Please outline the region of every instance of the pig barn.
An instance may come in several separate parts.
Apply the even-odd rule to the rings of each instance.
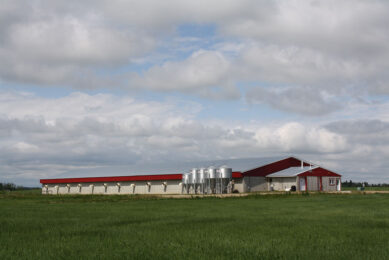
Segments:
[[[103,167],[89,170],[88,172],[75,172],[72,178],[68,178],[41,179],[42,189],[42,194],[154,194],[207,194],[242,193],[268,191],[299,191],[303,192],[312,191],[341,191],[341,175],[315,164],[293,156],[285,157],[271,157],[234,159],[181,163],[143,164],[138,164],[119,167],[107,168]],[[95,177],[83,177],[87,175],[95,175]],[[108,171],[112,176],[105,175]]]

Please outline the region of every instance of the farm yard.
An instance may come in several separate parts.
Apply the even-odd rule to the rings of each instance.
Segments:
[[[0,193],[0,259],[67,259],[71,258],[82,259],[128,258],[135,259],[305,259],[389,259],[389,194],[365,194],[361,193],[341,194],[315,194],[251,195],[244,197],[220,198],[210,197],[206,198],[174,199],[131,195],[113,196],[87,195],[41,196],[40,190]]]

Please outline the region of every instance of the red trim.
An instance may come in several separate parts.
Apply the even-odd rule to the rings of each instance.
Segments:
[[[243,174],[240,172],[233,172],[232,174],[232,178],[243,178]]]
[[[320,191],[324,190],[323,189],[322,184],[322,177],[321,175],[319,179],[320,183]]]
[[[308,170],[298,175],[299,176],[325,176],[336,177],[340,177],[342,176],[334,172],[324,169],[320,167],[319,168],[315,168],[311,170]]]
[[[308,191],[308,185],[307,176],[303,177],[305,178],[305,191]]]
[[[142,181],[165,180],[182,180],[182,174],[166,174],[164,175],[148,175],[126,176],[103,177],[95,177],[73,178],[51,179],[41,179],[40,182],[42,184],[47,184],[68,183],[79,183],[102,182],[108,182],[131,181]],[[233,172],[232,175],[233,178],[242,178],[243,176],[241,172]]]
[[[78,183],[101,182],[106,182],[129,181],[141,181],[164,180],[181,180],[182,178],[182,174],[167,174],[165,175],[147,175],[129,176],[125,176],[103,177],[93,177],[77,178],[73,178],[51,179],[42,179],[41,178],[40,183],[44,184],[65,183]]]

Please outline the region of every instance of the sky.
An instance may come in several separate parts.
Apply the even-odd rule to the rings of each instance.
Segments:
[[[188,1],[184,0],[104,1],[2,0],[0,7],[0,182],[12,182],[20,185],[39,186],[40,178],[71,177],[72,172],[125,165],[161,162],[179,162],[282,155],[292,155],[306,159],[343,175],[343,180],[364,181],[371,183],[389,182],[389,2],[374,0],[314,1],[280,0],[276,1],[238,0]]]

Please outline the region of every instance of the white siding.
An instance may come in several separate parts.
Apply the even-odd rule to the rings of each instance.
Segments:
[[[271,184],[270,184],[270,180],[269,183],[270,185],[272,184],[275,191],[286,191],[284,190],[289,189],[293,186],[296,186],[297,189],[296,177],[274,177],[272,178],[271,179]]]
[[[337,191],[336,180],[342,181],[341,180],[339,177],[329,177],[323,176],[322,179],[322,191]],[[319,191],[320,189],[320,177],[312,176],[307,176],[308,186],[308,191]],[[329,183],[329,179],[334,179],[334,181],[335,185],[330,185]],[[306,178],[304,177],[299,177],[302,178]]]
[[[308,191],[318,191],[320,190],[320,186],[319,179],[321,177],[311,176],[307,176],[308,187]]]
[[[180,184],[182,180],[168,180],[164,181],[148,181],[120,182],[120,191],[117,182],[107,182],[105,187],[103,183],[82,183],[81,190],[77,183],[70,183],[70,190],[66,184],[48,184],[42,186],[42,194],[57,194],[57,185],[58,187],[58,194],[92,194],[92,190],[94,194],[181,194],[182,188]],[[146,184],[151,183],[150,187]],[[166,183],[166,186],[161,184]],[[91,185],[94,185],[93,190]]]
[[[340,178],[338,177],[322,177],[322,183],[324,192],[325,191],[335,191],[337,190],[336,183],[336,179],[339,179],[340,182]],[[330,179],[334,179],[334,181],[335,185],[330,185]]]
[[[235,179],[234,181],[234,185],[233,189],[238,191],[239,193],[243,193],[244,191],[244,185],[243,178],[238,178],[240,179]]]

